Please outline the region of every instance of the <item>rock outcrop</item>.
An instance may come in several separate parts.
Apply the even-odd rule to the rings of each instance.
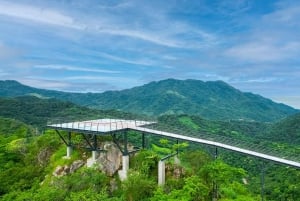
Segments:
[[[99,147],[103,150],[103,151],[96,153],[97,157],[87,159],[86,163],[82,160],[77,160],[75,161],[70,165],[57,166],[54,172],[53,173],[54,176],[58,177],[69,174],[74,172],[81,167],[86,164],[88,167],[93,167],[97,168],[108,175],[109,176],[113,176],[117,171],[121,169],[122,165],[122,152],[121,152],[116,144],[110,141],[105,141],[107,142],[102,142]],[[133,150],[133,146],[128,146],[128,151]]]
[[[99,153],[99,155],[96,161],[96,166],[99,167],[100,170],[104,172],[108,175],[111,176],[113,175],[121,168],[122,164],[122,153],[117,146],[117,145],[112,142],[104,142],[102,146],[104,151]]]
[[[80,160],[77,160],[73,162],[70,166],[68,165],[60,166],[60,165],[56,167],[56,168],[53,173],[53,176],[58,177],[66,175],[74,172],[85,164],[84,161]]]

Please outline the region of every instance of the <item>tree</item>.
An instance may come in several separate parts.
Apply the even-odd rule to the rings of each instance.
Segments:
[[[139,172],[135,171],[129,173],[128,177],[122,184],[123,196],[124,200],[131,201],[140,201],[145,200],[152,196],[153,192],[157,185],[156,182]]]

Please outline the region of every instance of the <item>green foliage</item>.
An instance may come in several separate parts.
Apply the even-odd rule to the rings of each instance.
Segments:
[[[190,174],[198,174],[202,167],[208,163],[212,161],[211,157],[206,153],[202,151],[196,150],[198,151],[190,151],[186,152],[182,155],[181,160],[185,167],[190,169],[193,172]]]
[[[125,119],[127,118],[131,119],[139,115],[136,115],[110,110],[105,111],[101,110],[91,109],[86,107],[75,105],[74,103],[61,101],[54,99],[42,99],[31,96],[22,96],[24,97],[8,98],[0,98],[0,116],[8,118],[16,119],[30,125],[37,127],[41,130],[48,124],[53,123],[69,122],[81,120],[91,119],[106,118],[121,117]],[[1,128],[0,131],[1,134]]]
[[[183,116],[179,117],[179,122],[185,126],[193,129],[194,130],[198,130],[200,127],[196,124],[195,124],[191,118],[187,116]]]
[[[90,189],[88,189],[78,192],[71,192],[69,197],[68,197],[64,200],[69,201],[118,201],[122,199],[117,198],[113,198],[109,197],[108,193],[104,190],[98,193]]]
[[[182,193],[185,198],[186,196],[186,200],[197,201],[204,201],[208,199],[209,195],[209,191],[210,191],[209,187],[205,185],[200,177],[196,176],[192,176],[185,179],[185,185],[184,185]]]
[[[179,80],[170,79],[157,82],[152,82],[143,86],[137,87],[131,89],[119,91],[110,91],[102,93],[69,93],[38,89],[22,85],[15,81],[0,81],[0,96],[12,97],[28,95],[29,94],[44,98],[54,98],[65,101],[69,101],[84,106],[94,107],[100,109],[116,109],[134,113],[158,116],[164,114],[186,114],[199,115],[211,119],[217,119],[222,120],[227,119],[242,119],[271,122],[281,119],[298,111],[286,105],[274,103],[270,100],[251,93],[244,93],[221,81],[210,82],[205,82],[198,80]]]
[[[235,168],[228,165],[219,160],[216,160],[212,162],[207,164],[201,169],[200,174],[205,180],[205,181],[209,186],[213,183],[217,183],[219,185],[226,185],[231,183],[236,180],[246,176],[246,171],[240,168]]]
[[[157,127],[161,129],[165,126],[175,132],[180,131],[184,134],[202,137],[203,133],[213,139],[218,135],[242,140],[299,156],[299,114],[292,116],[274,124],[269,124],[245,120],[215,121],[204,119],[198,116],[190,116],[181,114],[187,111],[191,113],[197,111],[207,117],[216,119],[227,118],[259,119],[265,121],[272,121],[294,112],[288,108],[280,108],[264,99],[250,94],[243,94],[233,89],[228,90],[228,86],[223,83],[196,83],[202,85],[198,89],[194,89],[187,93],[181,90],[180,82],[169,81],[149,84],[150,92],[142,97],[137,97],[134,103],[130,97],[136,97],[143,88],[137,88],[132,91],[120,92],[122,96],[115,92],[110,92],[102,94],[68,94],[62,93],[58,95],[52,91],[35,91],[42,99],[33,97],[0,98],[0,116],[18,119],[19,121],[0,117],[0,200],[7,200],[153,200],[211,200],[213,193],[213,186],[217,184],[219,200],[224,201],[235,200],[246,201],[259,200],[259,164],[252,158],[242,157],[235,154],[222,151],[220,158],[228,161],[235,166],[249,167],[249,177],[243,169],[233,167],[219,160],[213,161],[209,155],[199,151],[194,151],[195,146],[190,146],[188,152],[180,155],[185,174],[177,178],[167,175],[167,182],[164,188],[157,188],[157,162],[160,157],[173,153],[178,149],[183,150],[188,146],[184,143],[177,144],[171,140],[153,140],[152,151],[142,151],[135,156],[130,163],[133,170],[126,181],[119,186],[116,193],[110,187],[110,179],[97,170],[82,168],[70,175],[57,178],[51,176],[54,169],[57,165],[69,164],[82,157],[82,151],[76,149],[73,153],[72,158],[68,160],[62,158],[65,154],[65,146],[54,131],[46,131],[43,135],[39,135],[34,128],[25,124],[20,121],[42,128],[53,119],[67,121],[76,119],[114,117],[121,115],[125,118],[134,116],[116,111],[100,111],[78,106],[68,102],[63,102],[53,99],[43,99],[46,97],[56,97],[71,101],[76,100],[84,104],[91,100],[88,106],[100,104],[100,101],[92,98],[105,96],[103,102],[114,96],[118,97],[112,101],[119,108],[130,111],[134,109],[150,114],[172,113],[181,115],[168,115],[160,116]],[[265,188],[267,200],[299,200],[300,178],[299,171],[294,169],[270,165],[266,175],[266,184]],[[223,99],[228,99],[236,108],[220,101],[213,91],[223,95]],[[140,142],[140,135],[132,131],[130,141]],[[74,143],[79,147],[82,140],[79,134],[73,137]],[[239,104],[231,98],[232,94],[243,96]],[[202,86],[208,87],[210,91],[200,97]],[[208,106],[199,108],[195,101]],[[248,184],[241,183],[243,178],[247,178]],[[254,104],[247,98],[258,99]],[[169,173],[174,166],[168,163]],[[213,103],[215,111],[207,107]],[[269,115],[266,119],[262,113]],[[164,85],[157,88],[157,84]],[[159,98],[152,98],[153,94]],[[118,104],[120,98],[123,103]],[[269,139],[272,143],[264,141]],[[192,98],[189,93],[194,93]],[[204,97],[210,97],[209,101]],[[115,196],[120,194],[121,198]]]
[[[81,169],[72,174],[59,178],[55,179],[53,184],[50,184],[58,188],[65,189],[66,191],[71,192],[76,192],[83,191],[87,189],[91,189],[92,190],[96,193],[101,192],[101,190],[106,189],[107,185],[109,184],[109,180],[107,176],[103,173],[102,173],[97,170],[90,168],[81,168]]]
[[[182,151],[186,148],[188,147],[188,143],[185,142],[181,143],[174,142],[174,140],[171,141],[167,139],[163,138],[162,137],[159,141],[159,145],[153,144],[152,145],[152,150],[158,154],[160,158],[163,157],[168,156],[166,155],[177,153],[175,152],[179,151],[177,152]]]
[[[152,150],[160,155],[161,157],[166,155],[167,154],[171,154],[172,152],[173,151],[169,148],[167,148],[155,145],[156,144],[152,144]]]
[[[300,113],[293,115],[286,118],[272,125],[269,131],[263,136],[262,137],[268,140],[278,142],[285,142],[289,145],[293,144],[294,145],[300,145]]]
[[[150,179],[145,175],[140,173],[140,172],[133,171],[131,172],[130,172],[127,179],[122,183],[122,187],[124,200],[129,201],[141,201],[146,200],[153,195],[153,191],[154,191],[157,185],[156,182],[151,179]]]
[[[158,156],[154,151],[146,150],[142,150],[136,154],[137,155],[133,157],[130,162],[131,166],[132,169],[139,172],[144,175],[149,176],[151,176],[156,175],[157,171],[157,167],[158,161],[159,160]]]
[[[254,197],[249,193],[243,184],[235,181],[231,183],[225,186],[225,187],[223,186],[220,190],[221,201],[258,201],[260,200],[259,196]]]

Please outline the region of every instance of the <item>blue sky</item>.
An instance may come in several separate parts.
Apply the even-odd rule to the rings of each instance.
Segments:
[[[283,102],[300,109],[300,1],[254,0],[170,0],[166,1],[156,0],[149,1],[145,0],[83,0],[0,0],[0,80],[12,79],[34,87],[68,91],[90,92],[100,92],[108,90],[117,90],[145,84],[151,81],[169,78],[209,80],[222,80],[243,91],[256,93],[279,102]]]

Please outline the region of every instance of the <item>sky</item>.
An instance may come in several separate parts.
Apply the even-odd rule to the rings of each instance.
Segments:
[[[206,81],[222,80],[244,92],[251,92],[300,109],[300,1],[288,0],[155,0],[16,0],[0,0],[0,80],[16,80],[22,83],[33,87],[74,92],[101,92],[109,90],[121,90],[168,78],[183,79],[196,79]]]

